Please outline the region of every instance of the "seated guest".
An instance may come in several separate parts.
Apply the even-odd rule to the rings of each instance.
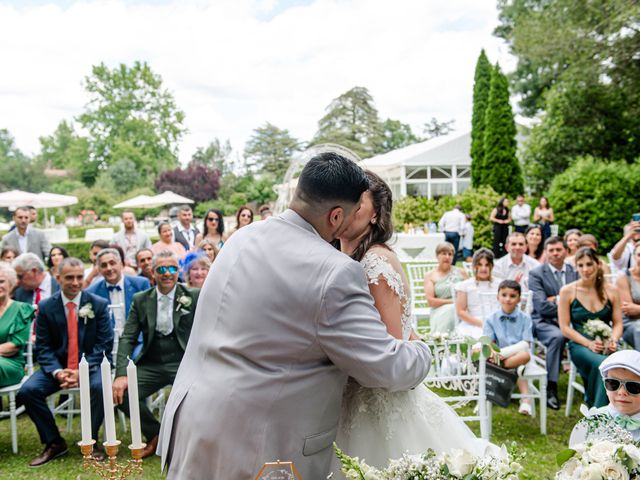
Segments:
[[[142,331],[144,342],[144,346],[139,356],[133,359],[137,365],[141,425],[147,444],[143,453],[143,458],[154,454],[157,446],[160,423],[153,415],[146,404],[146,398],[158,390],[173,383],[188,341],[198,300],[199,290],[193,290],[177,283],[179,269],[177,256],[171,252],[165,251],[154,256],[153,263],[154,273],[156,277],[156,288],[148,290],[135,296],[131,311],[118,346],[116,376],[113,383],[114,401],[125,414],[129,414],[128,396],[127,392],[128,384],[126,373],[127,357],[131,357],[139,335]]]
[[[436,250],[436,255],[438,262],[436,269],[430,271],[425,275],[424,282],[424,288],[427,301],[431,307],[430,320],[431,332],[453,332],[456,325],[455,309],[452,292],[453,285],[469,277],[464,270],[452,266],[455,253],[453,245],[447,242],[444,242],[437,245]]]
[[[608,401],[604,387],[600,380],[598,368],[608,353],[616,351],[618,340],[622,337],[623,328],[620,298],[616,287],[605,281],[600,261],[595,251],[587,246],[577,251],[575,258],[576,266],[580,279],[566,285],[560,291],[560,299],[558,305],[558,319],[563,335],[567,338],[572,361],[583,378],[585,391],[585,401],[588,406],[600,407],[606,405]],[[589,335],[585,330],[586,322],[595,318],[612,326],[612,333],[607,345]]]
[[[570,446],[604,437],[612,430],[614,425],[627,431],[636,443],[640,441],[640,352],[632,350],[624,350],[613,353],[600,364],[600,372],[609,402],[608,406],[589,411],[588,416],[580,421],[572,433],[570,441]],[[590,420],[595,420],[594,428],[589,428]]]
[[[158,232],[160,237],[159,241],[153,244],[151,248],[152,252],[156,255],[164,251],[174,252],[180,261],[186,255],[187,251],[182,244],[173,240],[173,231],[169,222],[160,222],[158,226]]]
[[[14,299],[18,301],[38,306],[40,302],[58,292],[59,288],[58,282],[50,273],[46,271],[44,264],[37,255],[30,253],[26,253],[21,255],[14,260],[12,265],[17,274],[18,286],[14,292]]]
[[[0,388],[20,383],[24,375],[25,362],[24,349],[29,340],[30,327],[35,313],[35,308],[30,304],[12,300],[10,294],[17,282],[16,272],[7,263],[0,263]]]
[[[583,234],[580,238],[578,245],[578,249],[586,247],[590,248],[597,252],[598,252],[598,248],[599,244],[595,236],[590,234]],[[601,259],[598,254],[598,258],[601,264],[601,267],[605,275],[606,274],[610,274],[611,270],[608,264]]]
[[[524,291],[528,291],[528,275],[531,270],[539,266],[539,262],[525,254],[526,248],[526,243],[525,234],[518,232],[513,232],[507,237],[506,248],[508,254],[496,261],[493,273],[495,276],[505,280],[514,280],[518,282]]]
[[[635,245],[640,244],[640,221],[632,221],[624,227],[624,232],[623,236],[615,245],[608,255],[612,266],[615,272],[621,272],[638,264],[634,262],[633,250]]]
[[[125,265],[131,267],[135,267],[135,258],[136,252],[143,248],[151,248],[151,242],[148,236],[143,230],[136,228],[136,220],[135,215],[132,211],[124,210],[121,216],[123,227],[113,238],[111,243],[117,245],[123,249],[125,256]]]
[[[152,263],[153,253],[150,248],[145,248],[138,251],[135,258],[136,263],[138,271],[138,276],[146,278],[149,282],[151,286],[155,286],[155,278],[153,272]]]
[[[236,214],[236,227],[230,232],[229,236],[230,236],[241,228],[250,224],[253,222],[253,212],[249,206],[243,205],[238,210]]]
[[[578,229],[571,229],[566,232],[564,236],[564,240],[567,250],[567,255],[565,261],[574,267],[575,265],[573,259],[578,249],[578,245],[582,232]]]
[[[173,238],[184,247],[185,251],[191,251],[196,243],[196,238],[200,231],[196,227],[192,225],[193,215],[191,207],[188,205],[179,206],[178,215],[179,224],[173,229]],[[205,221],[205,227],[206,225],[206,219]]]
[[[5,246],[7,247],[3,247],[0,251],[0,261],[11,263],[19,254],[18,250],[17,249],[10,246]]]
[[[184,259],[183,273],[184,279],[190,288],[196,288],[200,289],[204,283],[211,267],[211,262],[205,253],[201,252],[190,252]]]
[[[122,274],[124,266],[117,250],[110,248],[99,251],[96,260],[102,279],[88,288],[87,292],[94,294],[106,300],[110,307],[112,327],[115,331],[114,339],[118,339],[122,333],[132,305],[134,294],[149,289],[150,285],[147,279],[137,276],[126,276]]]
[[[44,233],[31,225],[31,215],[28,207],[20,207],[15,210],[13,217],[15,228],[4,236],[0,245],[0,248],[11,247],[15,249],[22,254],[29,252],[34,254],[43,261],[45,260],[47,255],[51,248],[50,244]]]
[[[525,231],[526,249],[525,253],[540,263],[544,262],[544,244],[542,227],[537,224],[530,224]]]
[[[534,327],[534,334],[546,348],[545,358],[548,382],[547,393],[547,405],[554,410],[560,409],[557,386],[561,364],[562,355],[566,340],[560,329],[558,321],[558,296],[561,288],[566,284],[576,281],[578,276],[573,267],[565,262],[567,250],[563,237],[553,236],[545,240],[545,263],[529,272],[529,286],[532,297],[532,303],[533,307],[531,315]]]
[[[624,332],[623,338],[628,343],[633,346],[636,350],[640,350],[640,242],[634,246],[633,252],[634,266],[626,270],[625,274],[617,276],[617,286],[619,291],[623,316]]]
[[[533,342],[532,325],[531,318],[519,308],[521,293],[521,285],[514,280],[505,280],[500,283],[497,296],[500,308],[489,316],[484,323],[483,335],[488,336],[502,351],[493,354],[489,361],[496,363],[508,369],[514,369],[525,366],[531,360],[530,347]],[[523,398],[520,403],[519,412],[524,415],[532,415],[532,410],[529,398]],[[527,395],[529,391],[527,379],[519,378],[517,383],[521,394]]]
[[[83,287],[87,288],[93,283],[101,279],[100,273],[98,268],[96,264],[96,259],[97,253],[103,249],[108,248],[110,244],[106,241],[101,239],[93,241],[91,245],[89,254],[91,266],[85,269],[85,277]]]
[[[49,252],[47,259],[47,264],[49,271],[54,278],[57,274],[56,271],[57,267],[64,258],[68,258],[69,256],[68,252],[63,247],[57,246],[53,246]]]
[[[122,273],[127,276],[137,276],[137,270],[133,267],[127,265],[126,261],[126,257],[123,248],[116,244],[109,244],[108,248],[116,250],[122,262],[123,266]]]
[[[225,226],[222,211],[215,209],[209,209],[204,217],[203,233],[197,235],[195,241],[195,245],[200,245],[203,240],[210,240],[216,248],[220,248],[224,245],[225,235]]]
[[[456,328],[458,334],[479,338],[482,334],[485,315],[489,315],[493,310],[483,309],[482,293],[489,292],[496,294],[500,280],[492,276],[493,264],[494,257],[492,252],[484,247],[474,253],[472,264],[475,278],[470,278],[455,285],[456,297],[455,302],[457,315],[460,320]]]
[[[214,243],[214,242],[209,239],[203,239],[198,245],[198,250],[204,252],[209,259],[212,264],[219,252],[219,250]]]
[[[41,368],[30,377],[18,392],[17,401],[19,405],[24,405],[27,413],[37,428],[41,441],[45,446],[43,452],[32,460],[28,466],[37,467],[67,453],[67,444],[61,436],[46,400],[48,396],[62,389],[78,387],[78,364],[83,354],[89,364],[90,376],[92,439],[99,441],[98,432],[104,416],[100,367],[104,354],[110,359],[113,342],[113,335],[106,301],[90,293],[82,291],[84,268],[82,261],[69,256],[60,263],[58,274],[61,291],[40,303],[36,321],[36,335],[37,359]],[[103,459],[105,454],[99,450],[94,450],[96,458]]]

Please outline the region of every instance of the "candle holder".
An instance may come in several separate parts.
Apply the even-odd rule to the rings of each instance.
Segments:
[[[142,456],[145,444],[135,448],[131,444],[129,448],[131,452],[132,459],[128,460],[123,464],[118,463],[117,456],[121,442],[117,441],[113,443],[103,443],[108,460],[104,462],[97,461],[92,455],[94,447],[95,439],[88,443],[78,442],[83,458],[83,468],[86,470],[93,470],[101,479],[110,480],[125,480],[130,477],[139,475],[143,473],[142,462]]]

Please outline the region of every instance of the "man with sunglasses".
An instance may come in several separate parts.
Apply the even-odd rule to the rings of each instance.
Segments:
[[[173,252],[165,251],[154,256],[152,263],[156,287],[135,295],[132,307],[119,342],[116,363],[116,377],[113,384],[114,403],[126,414],[130,414],[127,391],[128,385],[126,370],[129,356],[134,359],[138,370],[139,403],[142,431],[148,443],[143,453],[143,458],[155,453],[160,425],[147,406],[146,401],[147,397],[162,388],[173,383],[189,338],[199,294],[199,290],[190,289],[178,283],[179,266],[177,257]],[[143,348],[139,355],[133,358],[133,352],[141,332],[143,336]]]

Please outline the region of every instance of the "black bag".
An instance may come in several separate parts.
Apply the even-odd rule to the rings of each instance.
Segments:
[[[515,369],[506,369],[495,364],[488,362],[486,364],[486,393],[487,399],[493,403],[502,407],[508,407],[514,387],[518,379],[518,375]]]

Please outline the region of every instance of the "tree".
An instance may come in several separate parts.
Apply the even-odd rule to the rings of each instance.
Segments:
[[[470,154],[472,161],[471,168],[472,186],[476,188],[485,183],[484,149],[485,127],[486,112],[488,103],[493,69],[483,49],[480,54],[476,64],[474,80],[472,124],[471,138],[472,140]]]
[[[103,63],[92,68],[92,74],[86,77],[84,85],[89,95],[89,101],[79,119],[81,125],[89,131],[90,161],[96,164],[99,169],[103,169],[123,158],[133,161],[139,171],[152,179],[158,172],[177,166],[178,143],[185,130],[183,126],[184,114],[177,107],[171,93],[163,88],[161,77],[153,72],[146,62],[137,61],[130,67],[122,63],[116,68],[110,69]]]
[[[441,136],[445,136],[454,130],[453,125],[455,122],[455,120],[440,122],[433,116],[430,121],[424,124],[423,132],[425,135],[425,139],[427,140]]]
[[[190,164],[193,165],[203,165],[220,171],[222,175],[230,174],[231,169],[228,162],[232,149],[230,142],[228,139],[223,143],[217,138],[216,138],[208,144],[206,148],[198,147],[192,157]]]
[[[368,90],[363,87],[355,87],[333,100],[326,109],[326,115],[319,121],[318,130],[311,143],[313,145],[325,143],[336,143],[351,150],[362,158],[368,158],[381,150],[384,139],[383,130],[374,101]]]
[[[483,178],[484,184],[491,186],[496,192],[514,196],[524,191],[521,167],[516,156],[516,128],[512,110],[509,100],[508,78],[501,72],[500,66],[496,64],[492,78],[485,119],[484,156],[483,165],[486,170]]]
[[[220,172],[204,165],[191,165],[184,169],[179,168],[162,172],[159,176],[155,183],[156,189],[160,192],[170,190],[178,194],[192,199],[196,202],[203,202],[216,199],[220,185]]]
[[[34,192],[44,190],[49,180],[44,175],[44,165],[30,158],[17,148],[14,138],[7,129],[0,129],[0,191],[17,189]]]
[[[122,158],[110,166],[107,171],[114,183],[115,190],[120,194],[126,193],[134,189],[138,185],[140,176],[136,168],[135,163],[130,160],[125,158]]]
[[[244,151],[247,167],[258,172],[271,174],[275,177],[276,181],[281,181],[289,166],[292,158],[294,154],[302,149],[302,145],[300,141],[291,136],[288,130],[279,128],[268,122],[264,126],[254,129],[254,133],[246,144]]]
[[[62,119],[51,136],[40,137],[41,151],[39,156],[46,165],[52,168],[66,170],[71,176],[80,177],[83,164],[87,162],[89,158],[89,144],[87,139],[76,133],[72,123]]]
[[[379,154],[384,153],[408,146],[421,141],[422,140],[412,132],[410,125],[402,123],[402,122],[388,118],[382,123],[382,131],[383,137],[379,149],[376,153]]]

